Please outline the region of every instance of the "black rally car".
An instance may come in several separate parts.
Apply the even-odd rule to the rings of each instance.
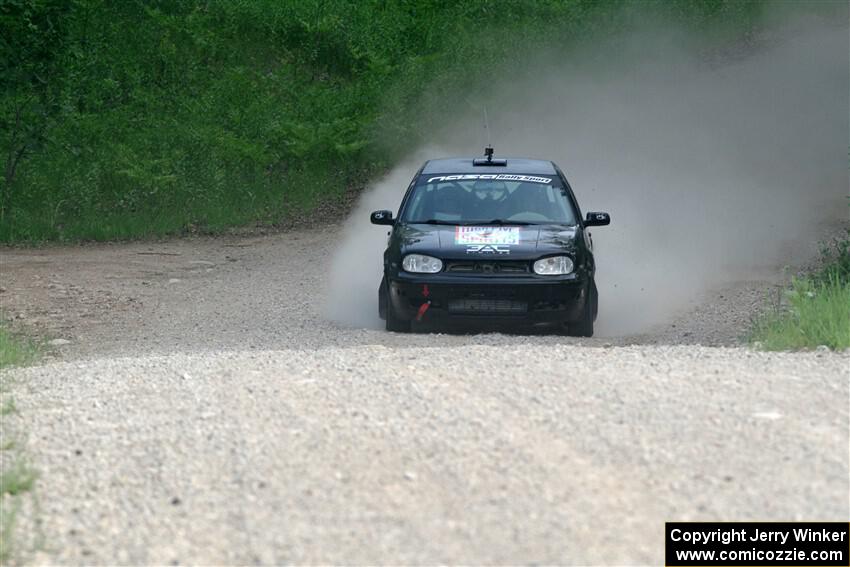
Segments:
[[[515,158],[493,159],[492,148],[487,147],[484,158],[455,158],[430,160],[416,173],[404,196],[397,219],[388,209],[371,213],[372,224],[393,226],[384,256],[384,275],[379,288],[379,313],[390,331],[410,331],[412,323],[446,323],[455,327],[484,322],[511,326],[546,326],[563,333],[591,337],[598,306],[593,249],[588,227],[610,224],[608,213],[591,212],[582,218],[577,201],[562,171],[551,161]]]

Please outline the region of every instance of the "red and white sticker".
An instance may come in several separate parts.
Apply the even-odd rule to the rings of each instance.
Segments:
[[[519,227],[501,227],[457,226],[455,233],[455,244],[460,245],[484,244],[491,245],[514,245],[519,244]]]

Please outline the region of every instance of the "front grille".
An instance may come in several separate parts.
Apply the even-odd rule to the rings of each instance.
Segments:
[[[448,306],[449,313],[483,314],[485,313],[489,314],[496,313],[507,314],[526,313],[528,303],[506,299],[487,299],[467,298],[465,299],[453,299],[449,301]]]
[[[512,275],[529,273],[529,266],[528,262],[518,261],[453,261],[446,264],[446,272],[451,273],[476,274]]]

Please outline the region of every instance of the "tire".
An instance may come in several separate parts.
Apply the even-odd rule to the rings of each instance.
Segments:
[[[592,301],[592,318],[594,322],[597,318],[598,314],[598,290],[594,280],[591,280],[591,291],[593,300]]]
[[[387,278],[383,277],[379,286],[378,295],[379,293],[378,310],[379,319],[386,320],[386,306],[388,301],[387,298],[387,290],[386,279]]]
[[[381,294],[379,300],[383,301],[383,311],[385,315],[385,327],[387,331],[394,332],[411,332],[411,322],[408,320],[404,320],[397,317],[394,311],[392,302],[389,297],[389,289],[385,280],[383,282],[385,293]]]
[[[581,319],[577,322],[570,325],[569,330],[569,335],[580,337],[592,337],[594,332],[594,323],[598,307],[598,294],[596,289],[595,282],[592,281],[588,288],[588,296],[583,310]]]

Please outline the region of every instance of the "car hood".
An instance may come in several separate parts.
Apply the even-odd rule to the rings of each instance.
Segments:
[[[535,259],[548,254],[561,253],[575,254],[577,235],[580,229],[575,226],[553,225],[501,226],[478,226],[474,227],[445,225],[413,224],[397,226],[394,237],[399,239],[400,250],[402,254],[418,253],[430,255],[443,259],[468,259],[478,257],[510,259],[514,260]]]

